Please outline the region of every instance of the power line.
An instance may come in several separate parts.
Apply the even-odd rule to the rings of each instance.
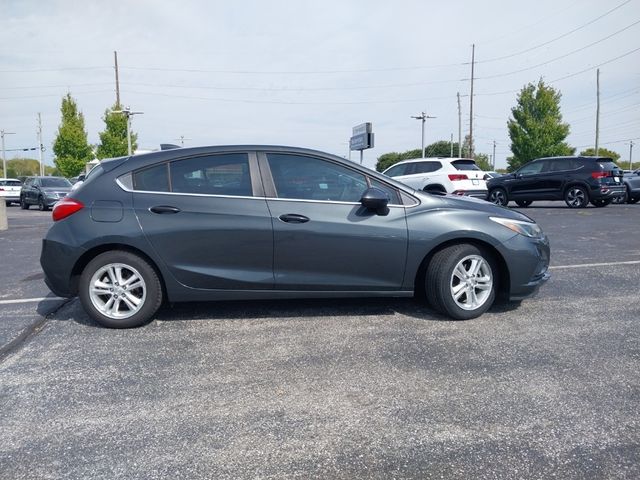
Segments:
[[[531,70],[548,64],[567,57],[591,47],[617,35],[640,23],[640,19],[633,23],[609,35],[591,43],[567,53],[544,62],[535,65],[505,73],[498,74],[482,77],[476,77],[476,80],[484,80],[504,77]],[[470,79],[462,79],[466,81]]]
[[[113,67],[95,66],[90,67],[61,67],[47,68],[25,69],[18,69],[0,70],[0,73],[22,73],[45,72],[70,71],[79,70],[87,70],[108,69]]]
[[[43,94],[41,95],[20,96],[12,97],[0,97],[0,100],[10,100],[27,99],[36,98],[55,97],[59,97],[61,94]],[[97,91],[92,91],[74,92],[74,94],[82,95],[87,94],[92,94],[112,92],[112,90],[95,90]]]
[[[111,82],[103,82],[101,83],[92,83],[78,84],[50,85],[28,86],[18,86],[2,87],[3,90],[33,89],[56,88],[64,88],[87,87],[110,85],[113,83]]]
[[[631,2],[633,0],[627,0],[594,19],[572,30],[552,39],[524,50],[507,55],[493,58],[485,60],[481,60],[475,63],[486,63],[493,62],[514,57],[537,49],[550,44],[574,33],[592,24]]]
[[[614,58],[599,64],[595,66],[592,66],[588,68],[575,73],[564,76],[557,79],[551,80],[551,83],[560,81],[586,72],[591,71],[595,68],[597,68],[632,54],[640,50],[640,46],[626,53]]]

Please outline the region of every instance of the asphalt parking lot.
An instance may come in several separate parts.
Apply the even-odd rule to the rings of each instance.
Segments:
[[[9,231],[0,232],[2,257],[0,303],[0,479],[37,478],[188,478],[516,478],[640,478],[640,204],[571,210],[559,203],[538,203],[523,211],[538,221],[551,239],[553,277],[537,296],[518,305],[497,306],[479,319],[451,323],[416,301],[379,299],[202,303],[163,307],[152,324],[139,329],[118,331],[99,328],[83,313],[78,301],[55,299],[44,285],[39,264],[40,240],[50,223],[50,213],[9,208]]]

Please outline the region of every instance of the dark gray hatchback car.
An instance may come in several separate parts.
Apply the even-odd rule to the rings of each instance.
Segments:
[[[454,319],[470,319],[485,313],[497,297],[518,301],[534,293],[548,277],[549,242],[539,227],[525,215],[479,200],[418,192],[377,173],[335,156],[301,148],[273,146],[220,146],[170,150],[102,161],[73,192],[53,209],[54,223],[44,239],[41,260],[47,284],[55,294],[68,297],[78,295],[86,311],[100,324],[110,327],[134,327],[149,321],[163,302],[273,298],[397,296],[424,295],[433,308]]]

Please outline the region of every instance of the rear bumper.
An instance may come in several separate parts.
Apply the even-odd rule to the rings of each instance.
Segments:
[[[467,196],[484,200],[486,200],[488,195],[488,191],[486,190],[457,190],[451,193],[454,195]]]
[[[77,285],[74,284],[72,271],[72,267],[80,256],[84,251],[75,247],[71,247],[60,242],[49,240],[45,238],[43,241],[40,262],[45,275],[44,279],[46,284],[53,293],[61,297],[74,297],[77,293]]]
[[[621,197],[625,195],[625,188],[622,184],[620,185],[603,185],[591,190],[591,199],[608,199],[617,197]]]
[[[0,201],[5,200],[3,201],[10,202],[16,202],[16,203],[20,201],[20,197],[19,194],[14,195],[12,194],[8,195],[0,196]]]

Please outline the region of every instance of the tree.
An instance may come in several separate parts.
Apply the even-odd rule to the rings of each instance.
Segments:
[[[561,93],[553,88],[545,85],[541,78],[536,86],[531,83],[525,86],[518,95],[517,104],[512,110],[512,116],[507,123],[513,155],[507,159],[510,172],[536,158],[551,156],[571,155],[576,151],[565,142],[569,132],[569,125],[562,122],[562,116],[560,112],[560,104]]]
[[[61,112],[62,116],[56,139],[53,146],[53,150],[56,156],[54,162],[57,168],[64,176],[71,177],[78,175],[84,169],[86,162],[93,158],[92,150],[87,140],[87,134],[85,130],[85,126],[83,114],[79,112],[75,101],[69,93],[62,99]]]
[[[617,152],[600,147],[598,150],[598,156],[609,157],[615,162],[619,160],[620,156]],[[596,156],[595,148],[590,147],[580,152],[580,156]]]
[[[483,171],[492,171],[493,169],[491,164],[489,161],[489,156],[485,154],[480,153],[476,153],[478,154],[475,154],[475,159],[474,159],[479,168]]]
[[[124,156],[128,155],[127,124],[127,120],[126,115],[119,113],[114,113],[115,110],[120,110],[122,106],[115,104],[112,108],[106,110],[103,119],[105,123],[105,130],[99,134],[100,138],[100,143],[97,148],[96,156],[100,159]],[[131,132],[132,151],[135,151],[137,147],[137,134]]]

